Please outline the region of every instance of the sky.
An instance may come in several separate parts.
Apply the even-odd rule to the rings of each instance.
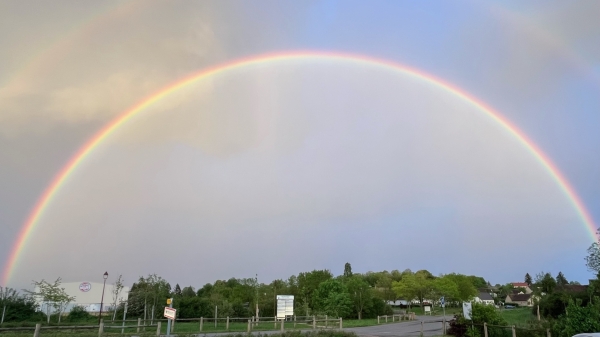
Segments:
[[[594,238],[570,200],[545,167],[514,135],[465,99],[418,76],[369,63],[340,59],[307,57],[240,67],[197,81],[151,104],[101,142],[72,172],[50,200],[10,267],[10,259],[22,230],[40,197],[72,157],[100,130],[135,105],[176,82],[208,68],[259,55],[299,52],[345,53],[383,60],[435,77],[487,105],[525,134],[558,168],[596,223],[600,223],[600,42],[599,1],[469,1],[441,2],[403,1],[60,1],[5,1],[0,4],[0,269],[3,286],[29,288],[32,280],[100,281],[105,270],[114,278],[122,273],[127,283],[154,272],[174,284],[198,286],[220,279],[255,277],[262,283],[315,269],[328,269],[339,275],[348,261],[355,272],[426,269],[436,275],[454,272],[482,276],[493,284],[522,281],[525,273],[551,272],[585,284],[594,275],[586,269],[584,257]]]

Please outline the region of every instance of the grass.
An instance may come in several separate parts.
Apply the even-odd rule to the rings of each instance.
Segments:
[[[506,309],[500,309],[500,314],[506,321],[509,325],[513,325],[521,327],[525,327],[529,325],[530,322],[538,320],[536,316],[532,314],[532,309],[527,307],[522,308]]]
[[[225,322],[219,322],[215,328],[214,322],[204,322],[201,331],[199,321],[177,321],[172,332],[179,335],[211,333],[246,333],[248,328],[248,322],[231,321],[227,331]],[[121,335],[121,326],[122,322],[109,322],[105,322],[104,335],[109,336],[125,336],[133,334],[143,336],[156,335],[157,327],[155,322],[153,326],[140,327],[140,333],[137,327],[129,327],[123,329],[125,334]],[[41,329],[40,337],[49,336],[98,336],[98,328],[95,326],[89,329],[67,329],[69,330]],[[311,332],[312,329],[312,320],[308,321],[286,322],[284,326],[286,332],[298,332],[301,330],[310,330],[304,332]],[[343,320],[343,327],[347,328],[373,326],[378,324],[376,318],[357,320],[359,319]],[[269,331],[276,331],[282,328],[280,321],[276,325],[272,322],[262,322],[252,326],[252,332]],[[14,337],[29,336],[33,335],[33,330],[19,331],[0,331],[0,334]],[[336,331],[339,326],[339,321],[336,320],[327,322],[328,331]],[[317,328],[314,332],[320,331],[326,326],[326,322],[322,320],[317,320]],[[161,320],[161,334],[166,334],[167,328],[167,323]],[[137,322],[126,322],[126,325],[132,326],[137,324]],[[380,319],[380,324],[386,324],[384,319]],[[81,323],[77,325],[96,325],[90,324]],[[387,323],[392,323],[391,317]]]

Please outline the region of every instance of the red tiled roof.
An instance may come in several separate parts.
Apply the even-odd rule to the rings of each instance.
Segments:
[[[528,284],[523,282],[515,282],[511,284],[515,287],[524,287],[522,288],[528,287]]]

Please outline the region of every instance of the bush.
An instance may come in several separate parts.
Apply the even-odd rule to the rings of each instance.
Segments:
[[[86,321],[91,319],[95,317],[93,316],[86,311],[84,307],[80,306],[74,306],[69,313],[67,317],[67,320],[71,322],[80,321]]]
[[[566,313],[559,316],[559,317],[555,324],[554,329],[555,333],[560,337],[569,337],[581,333],[588,333],[600,331],[600,320],[597,319],[600,317],[600,305],[588,303],[588,306],[582,306],[581,301],[575,302],[571,300],[566,309]],[[594,301],[597,303],[598,300]]]
[[[472,320],[465,319],[463,314],[461,313],[456,314],[450,323],[450,327],[447,332],[450,335],[460,337],[464,336],[475,337],[479,337],[484,335],[483,330],[483,324],[486,323],[489,325],[497,325],[499,326],[507,324],[505,320],[499,315],[494,306],[474,303],[472,305]]]

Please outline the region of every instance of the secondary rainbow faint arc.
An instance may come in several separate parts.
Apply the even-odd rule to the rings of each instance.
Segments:
[[[309,51],[298,51],[254,56],[236,60],[199,71],[172,84],[145,99],[124,112],[105,126],[84,144],[79,150],[58,173],[39,199],[28,217],[19,234],[7,261],[3,274],[3,284],[7,285],[16,266],[20,254],[23,250],[28,238],[51,201],[71,174],[93,151],[100,144],[120,127],[146,108],[175,92],[195,82],[224,72],[241,68],[252,65],[256,65],[279,61],[308,59],[352,62],[377,66],[412,76],[453,94],[464,100],[481,111],[513,136],[541,163],[565,194],[588,229],[594,240],[596,228],[592,218],[582,201],[573,188],[554,164],[525,134],[496,111],[490,107],[459,88],[424,72],[391,61],[360,55],[331,52]]]

